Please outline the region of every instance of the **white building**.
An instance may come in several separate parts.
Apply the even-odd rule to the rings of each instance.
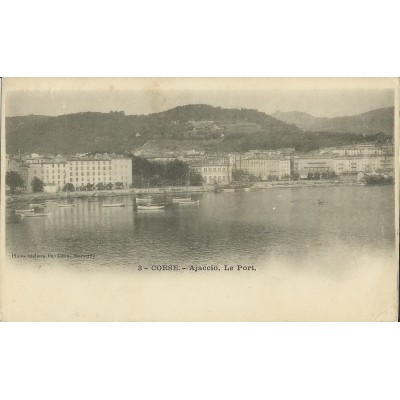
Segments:
[[[371,155],[369,156],[339,156],[334,158],[334,169],[335,173],[339,175],[343,173],[354,172],[375,172],[388,171],[393,170],[393,156],[379,155]]]
[[[279,157],[267,156],[261,157],[253,156],[255,157],[242,158],[236,159],[235,168],[242,170],[264,180],[268,179],[268,177],[276,177],[280,179],[290,176],[290,157]]]
[[[192,160],[190,167],[195,171],[201,175],[205,184],[227,184],[231,182],[232,178],[232,170],[228,158],[215,158],[211,159]]]
[[[59,157],[52,159],[48,157],[27,157],[23,163],[26,168],[26,175],[19,167],[18,171],[23,177],[26,183],[26,191],[32,191],[31,182],[36,177],[43,181],[44,185],[51,186],[53,192],[55,184],[58,190],[62,190],[67,183],[71,183],[75,189],[91,184],[95,186],[100,183],[106,185],[111,183],[114,187],[117,183],[119,187],[129,187],[132,183],[132,159],[121,156],[113,155],[90,157],[70,157],[60,160]],[[9,165],[10,169],[14,166],[10,161]]]
[[[81,187],[90,184],[96,185],[101,184],[106,185],[110,183],[114,185],[118,183],[123,187],[129,187],[132,183],[132,159],[120,156],[108,156],[71,158],[67,159],[68,169],[66,176],[67,182],[72,183],[75,188]]]

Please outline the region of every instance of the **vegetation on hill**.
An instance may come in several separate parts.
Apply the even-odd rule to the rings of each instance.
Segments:
[[[8,153],[25,152],[50,153],[54,154],[99,151],[133,151],[149,141],[161,142],[165,140],[172,141],[183,148],[188,143],[196,143],[197,148],[214,151],[243,151],[256,148],[265,149],[273,149],[285,147],[293,147],[297,150],[305,151],[327,146],[341,145],[379,139],[379,133],[374,132],[369,135],[351,133],[347,134],[334,132],[330,135],[326,133],[305,131],[292,124],[284,122],[256,110],[246,109],[227,109],[205,105],[188,105],[175,108],[164,112],[147,115],[126,115],[122,112],[114,112],[106,113],[90,112],[62,115],[54,117],[30,115],[6,118],[6,144]],[[386,121],[383,116],[382,125]]]

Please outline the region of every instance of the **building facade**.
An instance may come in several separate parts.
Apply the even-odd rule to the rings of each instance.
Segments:
[[[111,183],[113,186],[117,184],[118,186],[126,188],[132,184],[132,159],[130,158],[114,156],[103,156],[91,158],[87,157],[67,158],[66,182],[73,184],[75,188],[82,187],[91,184],[95,186],[102,183],[105,186]]]
[[[248,173],[252,174],[260,179],[265,180],[270,177],[274,177],[280,179],[290,176],[290,157],[252,157],[236,160],[235,167]]]
[[[62,190],[68,182],[77,189],[91,184],[95,186],[101,183],[105,186],[111,183],[113,187],[116,186],[123,188],[128,188],[132,183],[132,159],[120,156],[109,155],[111,156],[83,157],[52,158],[48,157],[27,157],[25,160],[7,161],[8,170],[15,170],[21,175],[25,182],[25,191],[32,192],[31,182],[36,177],[43,181],[44,185],[56,185],[58,190]]]
[[[310,172],[312,174],[319,173],[328,173],[334,170],[334,157],[316,156],[305,156],[295,156],[293,159],[293,172],[298,175],[302,178],[306,178]]]
[[[232,170],[230,164],[229,159],[225,157],[225,158],[204,159],[198,160],[193,160],[190,165],[190,168],[201,175],[203,179],[204,184],[229,184],[232,179]]]
[[[356,145],[352,145],[342,146],[334,148],[321,149],[319,153],[330,152],[336,155],[343,156],[366,156],[389,155],[394,155],[394,145],[389,141],[385,144],[379,144],[374,142],[368,143],[361,143]]]
[[[386,172],[393,171],[393,156],[380,155],[366,156],[339,156],[334,158],[334,170],[337,175],[345,173],[350,173],[363,172],[367,173],[378,172]]]

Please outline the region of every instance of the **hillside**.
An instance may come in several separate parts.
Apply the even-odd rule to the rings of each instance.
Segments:
[[[328,118],[315,117],[307,113],[295,111],[289,112],[284,112],[278,111],[270,115],[284,122],[291,123],[304,130],[325,132],[344,133],[375,134],[381,132],[388,136],[393,136],[394,128],[394,107],[383,108],[352,116]]]
[[[6,147],[8,153],[14,153],[20,150],[24,152],[53,153],[69,153],[99,151],[133,151],[150,140],[156,141],[173,140],[176,146],[192,143],[197,148],[215,151],[243,151],[254,148],[265,148],[294,147],[299,150],[309,150],[330,145],[335,145],[360,142],[377,138],[351,134],[322,134],[318,132],[305,132],[293,124],[281,121],[257,110],[243,109],[226,109],[204,105],[188,105],[175,108],[164,112],[147,115],[126,115],[122,112],[112,112],[108,113],[90,112],[62,115],[54,117],[31,115],[6,118]]]

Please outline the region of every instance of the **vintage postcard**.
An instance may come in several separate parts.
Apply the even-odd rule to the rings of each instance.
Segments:
[[[5,78],[2,83],[0,320],[5,321],[398,321],[398,178],[399,82],[397,78],[100,78]]]

